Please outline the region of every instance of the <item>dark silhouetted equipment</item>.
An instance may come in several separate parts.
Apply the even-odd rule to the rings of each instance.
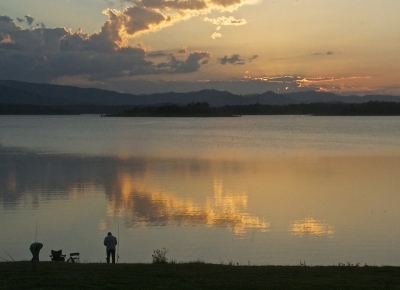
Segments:
[[[65,262],[65,257],[65,256],[67,256],[62,254],[62,250],[58,250],[58,251],[51,250],[51,255],[49,256],[53,259],[50,260],[57,262]]]
[[[80,253],[78,252],[73,252],[75,253],[70,253],[70,256],[68,260],[67,261],[67,262],[71,262],[73,263],[78,262],[79,264],[80,260],[80,255],[79,257]]]

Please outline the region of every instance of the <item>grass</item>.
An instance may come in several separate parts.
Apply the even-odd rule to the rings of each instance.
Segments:
[[[188,263],[128,264],[110,264],[96,263],[80,264],[48,262],[42,262],[34,264],[30,262],[0,262],[0,289],[119,289],[225,289],[400,289],[400,267],[394,267],[320,266],[316,267],[298,266],[237,266],[200,263]]]

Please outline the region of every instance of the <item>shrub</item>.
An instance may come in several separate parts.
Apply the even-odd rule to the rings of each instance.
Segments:
[[[153,263],[167,263],[168,261],[166,254],[168,253],[168,249],[164,248],[155,250],[153,250],[152,259],[153,259]]]

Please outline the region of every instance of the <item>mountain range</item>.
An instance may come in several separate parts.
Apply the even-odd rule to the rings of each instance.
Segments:
[[[177,93],[171,92],[146,95],[136,95],[93,88],[86,88],[49,84],[31,83],[7,80],[0,80],[0,104],[25,105],[54,106],[83,105],[110,106],[152,106],[164,104],[170,104],[185,105],[189,103],[206,102],[213,107],[218,107],[228,105],[248,105],[252,104],[275,105],[303,104],[318,103],[363,103],[371,101],[394,102],[400,102],[400,96],[386,95],[342,96],[332,93],[311,91],[307,91],[279,94],[269,91],[261,94],[245,95],[236,95],[226,91],[209,90],[205,90],[183,93]]]

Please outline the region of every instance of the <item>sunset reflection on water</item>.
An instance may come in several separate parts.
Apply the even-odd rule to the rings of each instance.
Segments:
[[[261,264],[297,265],[300,260],[306,260],[308,264],[330,265],[341,262],[399,264],[400,218],[398,208],[400,201],[400,162],[398,120],[394,118],[367,119],[361,118],[313,118],[304,116],[300,117],[237,118],[233,119],[165,120],[150,124],[145,120],[94,118],[49,118],[50,131],[47,138],[34,138],[34,133],[21,124],[23,131],[17,134],[13,131],[2,135],[15,140],[16,147],[0,145],[0,227],[5,234],[0,240],[9,254],[20,260],[29,258],[28,245],[35,236],[35,227],[38,223],[38,237],[46,248],[82,253],[82,261],[95,262],[104,261],[103,240],[108,231],[119,234],[122,262],[149,262],[154,249],[167,247],[172,259],[179,261],[202,260],[213,263],[230,262]],[[53,138],[63,126],[84,127],[88,121],[91,125],[77,137]],[[42,121],[47,118],[15,118],[12,122]],[[29,146],[31,138],[42,144]],[[114,148],[128,148],[120,152]]]
[[[141,178],[136,178],[125,172],[118,174],[116,187],[120,189],[121,196],[113,195],[108,202],[107,213],[110,216],[124,216],[131,227],[159,225],[167,226],[170,225],[177,225],[181,226],[190,225],[203,225],[211,227],[226,227],[237,235],[242,235],[251,230],[268,231],[270,224],[258,217],[251,215],[248,211],[248,197],[246,192],[237,190],[225,190],[222,178],[213,181],[213,196],[207,196],[205,202],[196,202],[189,198],[182,198],[172,192],[168,192],[161,188],[151,188],[153,183],[148,180]]]
[[[301,237],[328,237],[332,238],[334,235],[334,227],[326,224],[324,221],[317,220],[311,217],[307,217],[307,218],[300,220],[295,220],[292,224],[291,228],[291,232],[295,235]]]

